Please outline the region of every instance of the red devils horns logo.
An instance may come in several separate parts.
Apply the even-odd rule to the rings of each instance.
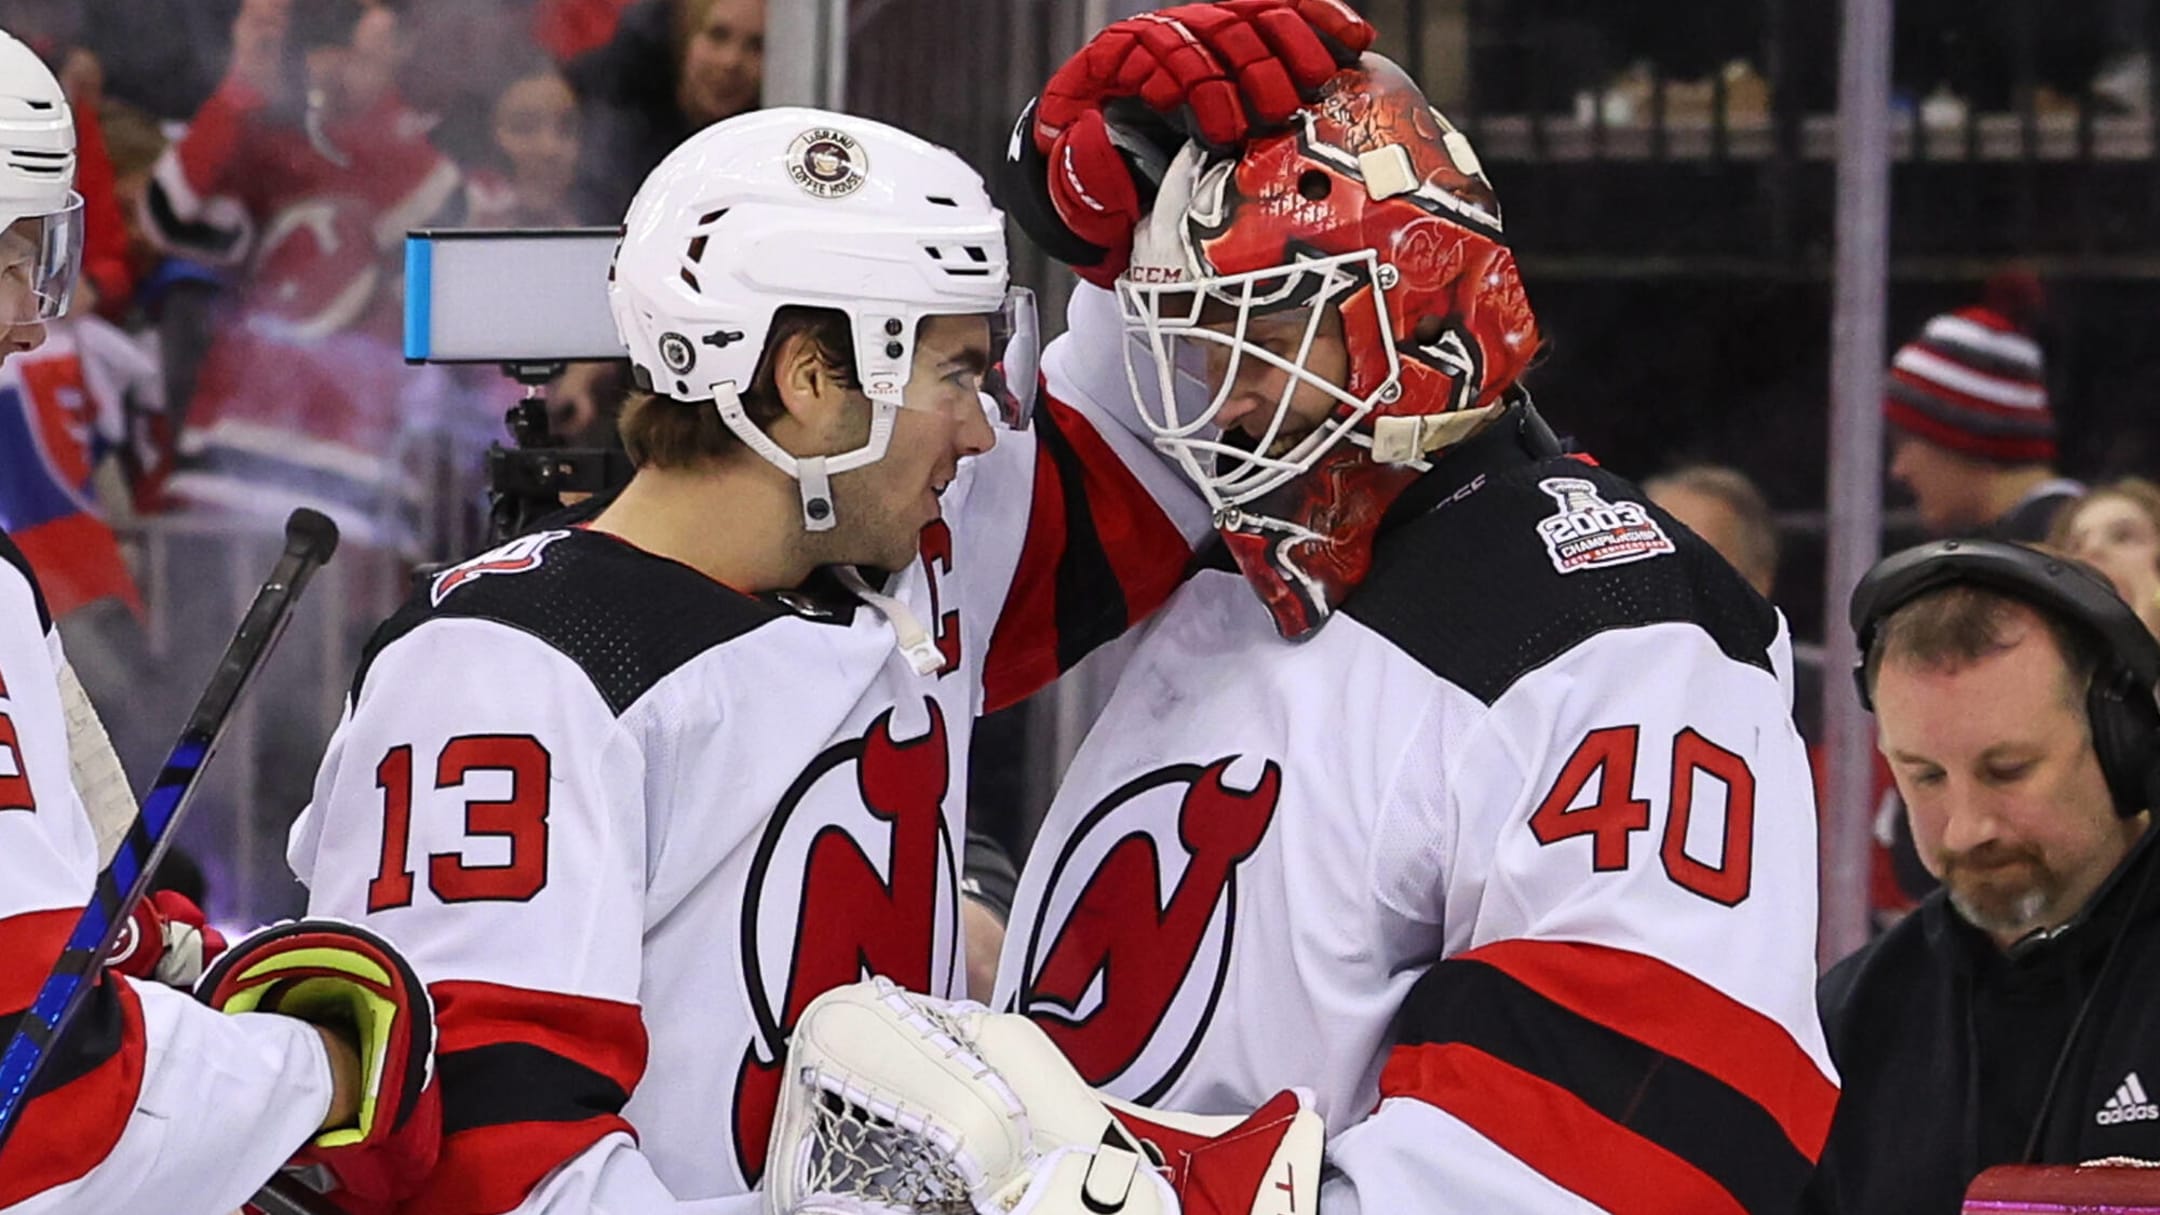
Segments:
[[[1188,764],[1165,768],[1130,781],[1089,812],[1058,857],[1027,946],[1017,1010],[1035,1019],[1090,1083],[1146,1104],[1161,1099],[1189,1063],[1216,1007],[1228,971],[1236,912],[1235,870],[1256,850],[1273,820],[1281,785],[1281,769],[1269,760],[1252,790],[1241,792],[1223,782],[1234,756],[1203,768]]]
[[[569,535],[567,530],[554,530],[521,537],[491,551],[436,575],[431,586],[431,604],[438,607],[450,593],[470,581],[491,574],[513,574],[526,572],[539,567],[544,549],[549,545]]]
[[[745,1182],[754,1186],[763,1175],[788,1036],[808,1003],[832,988],[878,974],[913,990],[931,992],[958,968],[957,863],[942,811],[949,784],[949,739],[939,703],[926,697],[929,727],[916,738],[894,739],[891,709],[878,716],[862,737],[834,744],[812,761],[776,807],[753,862],[741,925],[746,985],[758,1035],[745,1049],[737,1077],[733,1125],[736,1160]]]

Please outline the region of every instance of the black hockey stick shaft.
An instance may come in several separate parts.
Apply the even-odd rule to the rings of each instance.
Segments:
[[[280,1173],[269,1180],[249,1202],[249,1207],[262,1215],[347,1215],[339,1207],[289,1174]]]
[[[173,748],[150,793],[111,861],[97,877],[92,899],[79,916],[60,957],[0,1057],[0,1148],[4,1146],[17,1122],[38,1071],[81,1008],[95,984],[103,957],[147,890],[208,761],[229,724],[234,707],[290,619],[290,613],[310,576],[334,553],[338,539],[336,526],[321,513],[295,510],[286,523],[286,546],[268,581],[262,585]]]

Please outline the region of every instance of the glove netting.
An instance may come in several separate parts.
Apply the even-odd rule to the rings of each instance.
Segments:
[[[811,1130],[801,1164],[805,1192],[853,1197],[869,1205],[928,1215],[976,1215],[969,1178],[958,1165],[959,1145],[940,1124],[833,1071],[817,1068],[802,1078],[818,1094],[811,1107]],[[932,1004],[893,993],[886,998],[904,1002],[911,1019],[924,1020],[934,1032],[928,1036],[946,1046],[948,1055],[969,1060],[989,1078],[996,1072],[974,1052],[971,1038],[957,1020]]]

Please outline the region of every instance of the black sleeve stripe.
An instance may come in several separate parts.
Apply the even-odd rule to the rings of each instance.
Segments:
[[[1396,1021],[1396,1041],[1405,1045],[1461,1043],[1566,1090],[1603,1116],[1667,1150],[1713,1179],[1750,1212],[1787,1211],[1813,1170],[1768,1111],[1709,1073],[1561,1006],[1493,966],[1467,959],[1439,963],[1418,985]]]
[[[630,1096],[621,1087],[600,1072],[536,1045],[508,1042],[445,1053],[438,1061],[444,1135],[493,1126],[530,1122],[565,1123],[618,1115]]]
[[[1122,633],[1130,619],[1130,606],[1121,583],[1098,534],[1085,494],[1086,470],[1082,460],[1058,426],[1051,410],[1038,410],[1035,423],[1042,449],[1056,466],[1060,484],[1065,522],[1065,541],[1056,572],[1056,654],[1059,671],[1069,670],[1096,648]]]
[[[118,986],[120,979],[107,977],[94,983],[79,1013],[66,1027],[61,1043],[47,1053],[28,1094],[32,1099],[60,1088],[91,1073],[119,1052],[123,1046],[125,1023]],[[11,1040],[26,1014],[18,1013],[0,1017],[0,1042]],[[32,1022],[35,1029],[44,1029],[44,1022]]]
[[[30,588],[39,622],[41,634],[49,634],[53,626],[52,616],[38,580],[27,558],[4,531],[0,531],[0,560],[16,569]]]

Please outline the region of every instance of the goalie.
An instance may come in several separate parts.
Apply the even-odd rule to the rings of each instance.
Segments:
[[[1206,497],[1220,539],[1143,636],[1059,791],[1021,879],[993,1004],[1033,1018],[1093,1086],[1181,1110],[1236,1114],[1286,1087],[1307,1085],[1332,1134],[1320,1212],[1790,1210],[1819,1157],[1838,1089],[1813,1006],[1816,826],[1807,758],[1791,721],[1791,650],[1783,620],[1714,552],[1620,477],[1563,451],[1520,383],[1540,341],[1493,190],[1470,143],[1395,65],[1369,54],[1275,126],[1248,126],[1245,113],[1164,104],[1140,63],[1172,24],[1222,24],[1242,3],[1175,8],[1112,25],[1054,77],[1012,140],[1003,196],[1032,236],[1118,295],[1152,435]]]

